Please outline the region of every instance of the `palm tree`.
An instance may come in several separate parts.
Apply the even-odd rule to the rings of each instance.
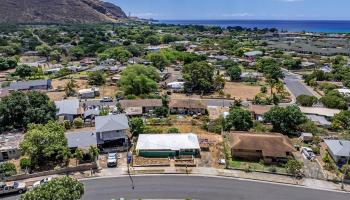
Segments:
[[[65,86],[65,93],[67,97],[74,95],[76,92],[76,90],[75,90],[77,86],[76,83],[76,82],[72,77]]]

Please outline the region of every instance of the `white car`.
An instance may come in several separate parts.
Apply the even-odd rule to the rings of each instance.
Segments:
[[[117,167],[117,160],[118,156],[117,158],[117,153],[109,153],[108,156],[107,163],[107,167]]]
[[[302,147],[302,154],[304,154],[304,155],[307,159],[312,160],[316,157],[312,149],[307,147]]]
[[[46,178],[45,178],[41,180],[34,183],[33,186],[34,188],[47,183],[52,180],[52,177],[48,177]]]

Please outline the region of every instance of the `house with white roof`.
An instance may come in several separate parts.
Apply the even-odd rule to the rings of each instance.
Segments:
[[[198,139],[196,134],[191,133],[186,134],[140,134],[137,142],[136,149],[137,155],[145,157],[174,157],[178,156],[187,155],[198,156],[200,153],[200,147]]]
[[[350,97],[350,89],[346,88],[343,88],[339,89],[335,89],[341,94],[342,94],[347,97]]]
[[[347,161],[350,157],[350,141],[344,140],[324,140],[325,143],[328,151],[331,156],[336,163],[341,165],[346,163]]]

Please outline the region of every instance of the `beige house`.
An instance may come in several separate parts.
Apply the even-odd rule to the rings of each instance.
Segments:
[[[169,104],[170,112],[173,114],[191,114],[189,115],[198,114],[205,114],[206,112],[207,107],[203,102],[199,100],[185,99],[172,99]]]

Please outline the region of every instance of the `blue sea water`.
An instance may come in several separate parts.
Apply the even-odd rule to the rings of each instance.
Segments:
[[[157,23],[173,24],[180,25],[199,25],[218,26],[222,27],[235,26],[239,26],[247,28],[254,28],[256,27],[261,29],[264,28],[275,28],[281,31],[296,32],[301,32],[305,31],[307,32],[330,33],[350,33],[350,21],[316,20],[283,20],[161,20]]]

